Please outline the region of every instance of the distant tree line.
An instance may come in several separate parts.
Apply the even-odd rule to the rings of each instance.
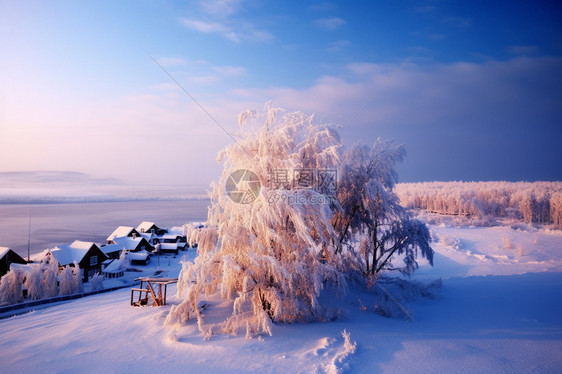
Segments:
[[[408,208],[420,209],[428,212],[440,214],[482,218],[487,216],[497,218],[513,218],[522,220],[529,223],[550,224],[558,228],[562,228],[562,182],[501,182],[434,182],[404,183],[396,185],[396,192],[402,205]]]

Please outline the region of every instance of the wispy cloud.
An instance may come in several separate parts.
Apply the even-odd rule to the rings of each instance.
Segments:
[[[515,46],[510,46],[508,49],[509,52],[515,55],[532,55],[536,54],[540,51],[539,50],[538,46],[534,45],[513,45]]]
[[[246,69],[244,67],[236,66],[217,66],[213,67],[213,70],[224,76],[238,76],[242,75],[246,73]]]
[[[558,125],[562,116],[562,109],[558,104],[562,97],[562,62],[560,58],[545,57],[541,58],[520,57],[507,61],[488,61],[481,63],[468,63],[408,65],[360,63],[349,64],[342,69],[341,75],[324,76],[308,87],[301,89],[286,87],[273,87],[265,89],[241,89],[231,91],[232,99],[258,110],[265,100],[272,100],[275,105],[294,110],[315,113],[329,123],[342,123],[367,98],[371,99],[342,129],[342,135],[349,141],[370,141],[379,136],[397,139],[406,144],[409,152],[408,166],[404,168],[408,179],[473,178],[486,173],[501,178],[521,178],[532,172],[523,168],[508,175],[498,164],[486,161],[510,158],[513,165],[527,165],[530,169],[538,161],[548,164],[562,157],[562,152],[552,134],[561,134]],[[474,174],[470,170],[457,167],[463,163],[472,165]],[[524,140],[506,135],[511,133],[525,134]],[[528,161],[531,153],[534,161]]]
[[[338,5],[332,2],[322,2],[324,3],[314,4],[309,7],[309,8],[314,11],[332,11],[336,9]]]
[[[249,41],[250,40],[258,42],[269,42],[275,39],[274,35],[267,31],[254,29],[253,25],[247,24],[245,26],[246,33],[247,31],[246,37]]]
[[[334,30],[346,24],[346,21],[338,17],[329,17],[327,18],[323,18],[315,20],[315,22],[316,26],[321,28],[324,29],[330,30]]]
[[[228,17],[238,12],[241,7],[243,0],[204,0],[199,2],[199,5],[204,12],[210,15],[217,17]]]
[[[348,40],[336,40],[338,41],[331,42],[328,47],[326,51],[333,52],[339,52],[351,46],[353,44]]]
[[[188,61],[182,58],[174,57],[161,57],[157,59],[159,63],[163,66],[178,66],[185,65],[189,62]]]
[[[189,28],[199,32],[206,33],[215,33],[220,35],[230,40],[235,42],[239,42],[240,40],[239,36],[227,26],[223,24],[216,22],[207,22],[199,20],[183,18],[182,23]]]
[[[217,34],[231,41],[238,43],[244,40],[259,42],[268,42],[274,39],[273,35],[267,31],[256,29],[250,22],[230,22],[236,26],[230,26],[224,23],[216,22],[209,22],[196,19],[191,19],[183,18],[182,21],[183,25],[198,32],[210,34]]]

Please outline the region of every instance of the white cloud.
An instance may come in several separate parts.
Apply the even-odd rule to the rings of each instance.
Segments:
[[[335,76],[322,76],[312,86],[302,89],[287,87],[273,87],[265,89],[233,89],[230,107],[260,109],[265,101],[272,100],[275,105],[289,109],[313,113],[328,123],[340,124],[348,119],[341,131],[347,144],[357,141],[370,143],[378,137],[393,138],[405,143],[410,156],[402,170],[407,179],[480,178],[484,175],[494,175],[498,178],[523,178],[534,173],[532,168],[539,164],[552,166],[562,158],[562,151],[557,143],[562,135],[559,124],[562,119],[562,108],[559,104],[562,97],[562,58],[517,58],[507,61],[489,61],[482,63],[467,63],[415,65],[356,63],[346,66],[342,73],[346,78]],[[507,165],[516,171],[506,175]],[[529,165],[519,171],[515,165]]]
[[[199,2],[201,9],[206,13],[210,15],[217,17],[226,17],[231,16],[237,12],[240,8],[242,4],[243,0],[204,0]]]
[[[478,64],[468,63],[414,65],[355,63],[342,67],[340,74],[320,77],[314,84],[306,88],[274,87],[259,89],[244,86],[214,94],[197,92],[197,88],[186,87],[229,133],[236,133],[238,114],[247,109],[261,109],[266,101],[272,100],[274,105],[315,114],[327,123],[341,123],[358,109],[341,131],[347,145],[359,140],[368,143],[381,136],[404,142],[409,154],[402,172],[405,177],[432,179],[445,175],[449,178],[468,178],[463,165],[470,164],[500,177],[505,175],[492,169],[493,164],[502,165],[503,159],[509,159],[509,165],[538,164],[544,159],[554,165],[562,157],[559,145],[562,110],[559,103],[562,98],[562,58],[517,58],[507,61],[490,61]],[[205,183],[215,178],[220,170],[215,161],[216,152],[233,140],[188,97],[169,83],[147,88],[143,95],[92,103],[90,107],[68,112],[66,104],[47,106],[53,113],[37,113],[20,110],[16,118],[14,108],[6,114],[6,125],[2,129],[0,156],[20,161],[22,167],[46,168],[54,164],[63,169],[74,169],[128,179],[141,178],[135,170],[124,170],[121,165],[142,164],[147,170],[158,169],[161,177],[172,183]],[[246,72],[244,68],[233,66],[212,66],[208,64],[200,66],[195,79],[218,82],[224,77],[235,77]],[[483,162],[481,154],[493,155],[492,162]],[[85,152],[92,144],[96,144],[96,153]],[[32,127],[40,118],[43,125]],[[24,143],[10,140],[27,139]]]
[[[329,30],[334,30],[342,26],[346,23],[346,21],[338,17],[330,17],[328,18],[324,18],[315,20],[315,23],[318,27]]]
[[[220,74],[224,76],[239,76],[245,74],[246,70],[244,67],[236,66],[217,66],[213,67],[213,69]]]
[[[256,29],[250,22],[229,22],[236,26],[229,26],[224,23],[214,22],[208,22],[199,20],[183,18],[182,23],[187,27],[196,31],[204,33],[212,34],[212,33],[220,35],[225,38],[237,43],[244,40],[259,42],[268,42],[274,39],[273,35],[267,31]]]
[[[185,65],[189,62],[188,61],[182,58],[172,57],[161,57],[157,59],[159,63],[163,66],[174,66]]]
[[[240,42],[239,36],[227,26],[217,22],[208,22],[197,20],[183,18],[182,23],[186,26],[194,30],[204,33],[215,33],[220,35],[232,41],[236,42]]]
[[[275,39],[274,35],[267,31],[254,29],[250,24],[247,24],[245,28],[246,30],[245,32],[247,36],[247,39],[250,40],[260,42],[269,42]]]

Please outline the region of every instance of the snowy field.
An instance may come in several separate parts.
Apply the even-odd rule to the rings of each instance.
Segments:
[[[533,229],[529,226],[478,228],[470,227],[458,228],[442,225],[430,227],[434,239],[435,267],[422,264],[413,279],[428,281],[442,277],[443,287],[436,297],[411,299],[403,304],[412,320],[387,318],[375,313],[376,298],[371,292],[351,290],[345,299],[331,301],[340,305],[345,317],[333,322],[273,326],[273,336],[246,339],[243,330],[236,336],[215,335],[209,340],[203,340],[194,321],[178,328],[164,326],[164,320],[171,305],[181,302],[176,296],[169,298],[169,306],[158,308],[129,306],[130,290],[126,289],[59,304],[0,321],[0,360],[6,373],[69,372],[197,372],[238,373],[252,372],[307,373],[340,372],[369,373],[388,372],[499,373],[558,373],[562,371],[562,232]],[[204,313],[204,322],[210,326],[231,314],[231,302],[210,298]],[[192,260],[196,253],[191,250],[187,255]],[[343,331],[350,335],[346,341]]]

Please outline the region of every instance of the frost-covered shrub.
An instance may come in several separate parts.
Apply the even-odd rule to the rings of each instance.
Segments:
[[[98,273],[96,273],[91,277],[89,281],[90,289],[91,292],[99,291],[104,289],[104,285],[103,282],[104,278],[102,274]]]
[[[31,269],[26,273],[25,278],[25,286],[27,289],[27,293],[28,297],[32,300],[36,300],[40,299],[44,297],[43,291],[44,287],[43,276],[43,268],[41,263],[37,264],[31,264],[30,267]]]
[[[57,275],[59,270],[58,261],[51,256],[47,256],[41,263],[42,271],[43,290],[42,294],[42,298],[48,298],[56,296],[58,294]]]
[[[19,303],[23,301],[23,272],[19,269],[12,269],[0,279],[0,304],[12,304]]]
[[[31,269],[26,274],[25,286],[28,291],[28,297],[32,300],[37,300],[57,296],[58,292],[57,278],[58,270],[58,262],[51,256],[47,254],[39,263],[31,265]]]
[[[83,287],[81,274],[81,270],[78,264],[74,261],[74,267],[68,266],[64,267],[59,276],[59,295],[65,295],[79,293],[83,292]]]
[[[59,295],[67,295],[75,293],[74,290],[74,276],[71,268],[67,264],[63,269],[59,275]]]
[[[462,243],[460,239],[446,234],[438,234],[438,243],[444,246],[449,248],[458,250],[462,248]]]

